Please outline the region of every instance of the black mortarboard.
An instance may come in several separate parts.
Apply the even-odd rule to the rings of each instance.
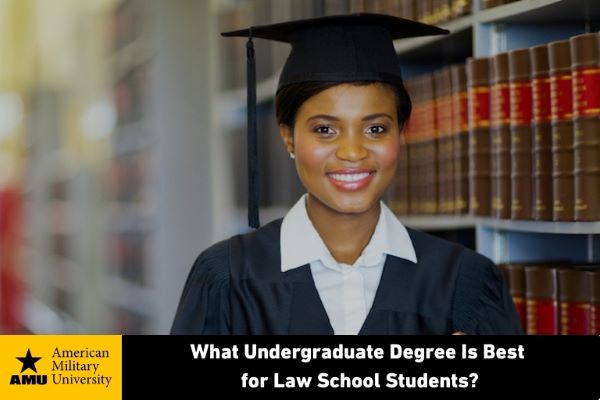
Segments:
[[[290,84],[308,82],[330,82],[381,81],[403,86],[399,60],[393,45],[393,39],[432,35],[447,34],[447,30],[410,20],[387,15],[361,13],[357,14],[329,16],[253,27],[237,31],[222,33],[225,37],[248,37],[247,49],[248,129],[249,225],[256,228],[260,225],[258,215],[257,151],[256,138],[256,90],[254,56],[252,38],[262,38],[291,44],[292,48],[279,79],[278,90]]]

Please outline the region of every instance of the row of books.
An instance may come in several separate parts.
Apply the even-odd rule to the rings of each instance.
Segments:
[[[489,58],[468,58],[466,65],[451,66],[431,74],[407,80],[406,85],[413,101],[413,114],[406,130],[406,142],[402,150],[406,158],[400,163],[397,189],[392,202],[399,213],[426,214],[470,213],[474,215],[501,218],[567,221],[600,221],[600,46],[600,34],[590,33],[543,45],[501,53]]]
[[[600,265],[591,265],[579,266],[555,264],[536,265],[532,264],[504,264],[499,266],[507,283],[525,332],[532,335],[600,335]]]
[[[445,23],[470,13],[472,6],[472,0],[370,0],[352,0],[351,12],[372,12],[393,15],[430,24],[438,24]]]

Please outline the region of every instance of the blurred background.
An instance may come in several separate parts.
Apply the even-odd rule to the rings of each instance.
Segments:
[[[217,92],[244,84],[232,79],[238,66],[228,60],[223,74],[218,66],[220,54],[219,19],[240,27],[248,21],[251,1],[173,0],[0,0],[0,333],[23,332],[167,333],[187,274],[196,256],[211,243],[245,229],[245,198],[234,199],[234,179],[230,178],[234,165],[244,169],[244,161],[232,159],[232,150],[243,156],[244,134],[243,92],[221,100]],[[232,138],[239,141],[234,150],[230,147]],[[245,184],[236,191],[245,193]]]

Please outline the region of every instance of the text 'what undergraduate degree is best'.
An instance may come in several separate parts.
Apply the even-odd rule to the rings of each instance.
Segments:
[[[411,360],[417,363],[421,363],[427,360],[480,359],[525,359],[525,350],[523,345],[505,347],[492,344],[484,344],[479,347],[470,346],[466,344],[462,344],[459,349],[452,347],[409,347],[398,344],[391,344],[387,350],[382,347],[377,347],[370,345],[362,347],[347,347],[341,344],[334,347],[285,347],[280,345],[268,346],[263,347],[256,344],[245,344],[240,352],[240,346],[234,344],[227,347],[221,347],[214,344],[190,344],[193,359],[212,360],[264,359],[277,360],[298,360],[304,363],[308,363],[314,360],[368,360],[401,359]]]

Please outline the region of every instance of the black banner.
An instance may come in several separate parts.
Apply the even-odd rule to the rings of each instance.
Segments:
[[[358,337],[289,336],[285,337],[123,336],[123,399],[138,399],[142,395],[152,396],[160,392],[188,394],[196,398],[211,393],[227,395],[301,394],[320,395],[355,393],[406,399],[471,399],[492,397],[519,398],[525,395],[537,398],[565,398],[583,400],[600,400],[600,337],[585,336],[507,337],[460,336],[380,336]]]

